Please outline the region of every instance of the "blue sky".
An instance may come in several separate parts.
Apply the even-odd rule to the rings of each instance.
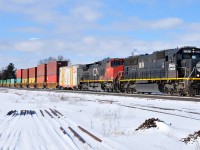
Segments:
[[[165,0],[167,1],[156,0],[70,0],[0,0],[0,18],[1,22],[0,27],[0,68],[5,67],[10,62],[14,63],[16,68],[27,68],[37,66],[38,60],[53,56],[61,55],[71,60],[72,64],[83,63],[90,63],[108,57],[126,57],[130,56],[133,50],[137,48],[136,54],[151,53],[154,51],[190,45],[200,47],[200,11],[199,9],[200,1],[196,0]]]

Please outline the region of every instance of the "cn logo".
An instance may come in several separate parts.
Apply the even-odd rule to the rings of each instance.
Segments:
[[[93,71],[93,76],[95,76],[99,75],[99,73],[97,68],[94,68]]]

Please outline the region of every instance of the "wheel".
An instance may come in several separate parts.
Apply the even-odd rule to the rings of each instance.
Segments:
[[[183,96],[183,94],[180,90],[178,93],[179,96]]]
[[[175,93],[173,91],[169,91],[168,94],[173,95]]]

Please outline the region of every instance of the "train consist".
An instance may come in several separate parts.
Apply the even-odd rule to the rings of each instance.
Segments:
[[[106,59],[94,63],[88,64],[73,65],[69,66],[67,61],[57,61],[39,65],[35,67],[27,69],[19,69],[16,73],[17,79],[0,80],[0,86],[22,87],[27,88],[54,88],[65,89],[84,90],[105,91],[109,91],[133,93],[158,93],[178,94],[182,96],[186,95],[193,96],[200,94],[200,48],[192,47],[182,47],[180,48],[170,49],[154,52],[150,54],[132,56],[125,58],[118,58]]]

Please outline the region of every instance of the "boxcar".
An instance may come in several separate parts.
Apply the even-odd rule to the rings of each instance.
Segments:
[[[41,64],[37,66],[37,88],[46,88],[46,87],[47,83],[46,85],[47,77],[47,64]]]
[[[87,66],[83,65],[72,65],[74,66],[70,66],[60,67],[59,82],[59,88],[64,89],[78,89],[80,84],[81,77],[83,76],[83,69]]]
[[[30,88],[36,88],[37,82],[37,67],[32,67],[34,68],[29,68],[28,72],[29,71],[28,83]]]
[[[59,84],[59,68],[65,66],[69,65],[68,64],[68,61],[55,61],[53,62],[49,62],[47,65],[47,88],[58,88]]]

